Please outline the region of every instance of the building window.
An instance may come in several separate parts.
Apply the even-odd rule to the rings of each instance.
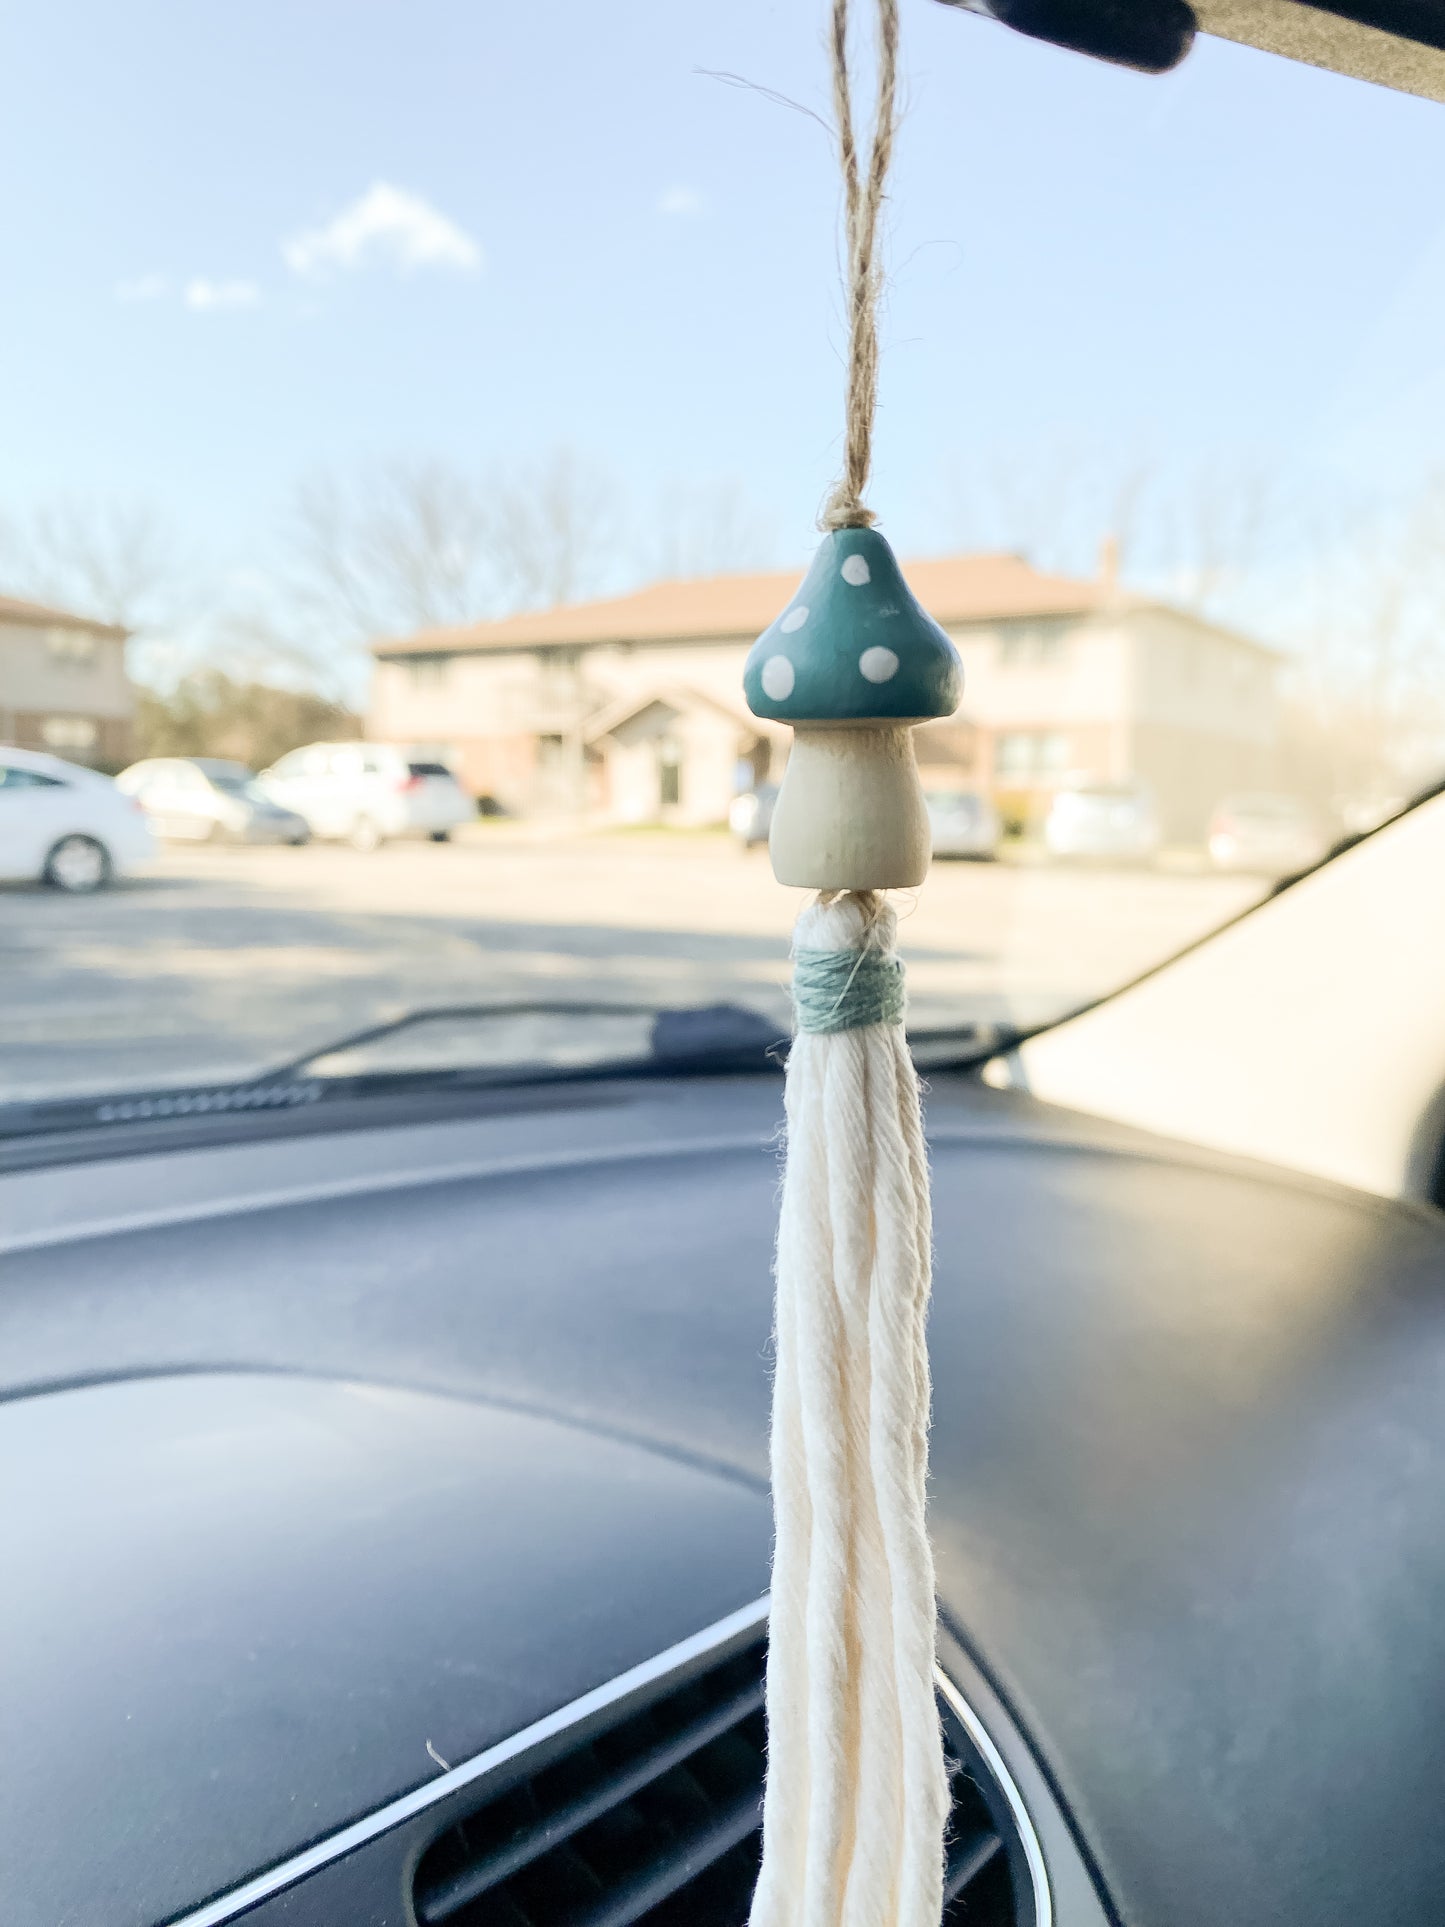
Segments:
[[[543,679],[566,683],[574,676],[580,666],[581,652],[574,648],[548,648],[539,652],[537,657],[539,672]]]
[[[1019,731],[1001,734],[997,739],[995,768],[998,777],[1019,780],[1030,780],[1059,774],[1069,766],[1070,741],[1066,734],[1052,731]]]
[[[537,739],[537,764],[540,769],[546,770],[559,768],[564,761],[565,739],[561,734],[540,734]]]
[[[581,691],[581,657],[578,649],[545,649],[536,656],[536,693],[539,701],[553,709],[554,715],[559,708],[572,709],[576,707]]]
[[[47,631],[46,640],[48,651],[55,660],[84,665],[94,662],[96,647],[96,636],[86,629],[57,627]]]
[[[659,778],[659,802],[662,807],[674,806],[680,804],[681,786],[681,749],[676,739],[669,736],[659,738],[657,747]]]
[[[88,751],[94,747],[97,737],[97,724],[88,718],[69,716],[50,716],[43,720],[41,728],[42,738],[48,747],[57,750]]]
[[[451,664],[450,658],[443,656],[419,656],[409,660],[407,664],[411,686],[417,690],[436,689],[448,683]]]
[[[1061,624],[1012,624],[1004,629],[1000,637],[999,662],[1002,667],[1056,668],[1065,660],[1067,639]]]

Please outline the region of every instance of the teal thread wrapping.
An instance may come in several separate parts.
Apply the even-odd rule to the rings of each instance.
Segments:
[[[795,953],[792,993],[799,1031],[824,1035],[876,1025],[902,1023],[905,1005],[904,972],[900,959],[866,950],[831,951],[800,949]]]

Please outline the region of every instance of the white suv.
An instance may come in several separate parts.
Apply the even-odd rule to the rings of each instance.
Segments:
[[[475,807],[445,765],[390,745],[352,743],[314,744],[292,751],[258,778],[259,785],[274,801],[304,817],[315,837],[347,840],[357,849],[372,850],[390,838],[425,837],[444,842],[455,828],[475,816]]]

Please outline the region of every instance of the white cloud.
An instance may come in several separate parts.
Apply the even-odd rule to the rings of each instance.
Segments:
[[[254,282],[242,279],[215,281],[198,276],[186,284],[183,294],[184,305],[195,311],[203,312],[256,306],[260,300],[260,290]]]
[[[165,298],[170,292],[170,282],[168,277],[160,274],[150,274],[119,282],[115,289],[115,298],[122,302],[146,302]]]
[[[171,290],[170,276],[163,274],[140,274],[131,281],[117,281],[116,286],[116,301],[164,301]]]
[[[657,212],[672,217],[693,218],[700,214],[703,207],[703,198],[697,190],[682,184],[675,184],[664,191],[657,201]]]
[[[302,232],[282,244],[282,255],[293,272],[304,277],[320,277],[332,270],[352,270],[379,263],[405,273],[436,266],[474,274],[482,266],[482,252],[473,237],[421,197],[384,182],[376,182],[324,226]]]

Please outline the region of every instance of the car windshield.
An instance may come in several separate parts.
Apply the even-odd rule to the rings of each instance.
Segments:
[[[1289,799],[1263,796],[1244,796],[1227,800],[1223,807],[1225,813],[1240,817],[1251,817],[1266,821],[1296,821],[1302,814],[1301,806]]]
[[[797,591],[841,452],[836,172],[815,6],[479,8],[445,0],[337,13],[266,1],[213,18],[174,0],[144,13],[58,0],[24,12],[7,38],[5,420],[0,475],[0,1102],[243,1080],[415,1011],[506,1008],[403,1029],[334,1061],[410,1067],[645,1058],[653,1013],[731,1006],[785,1032],[790,935],[802,898],[774,882],[766,853],[792,736],[743,700],[743,660]],[[908,9],[909,109],[897,136],[873,503],[918,598],[955,641],[965,672],[960,710],[913,733],[936,862],[902,922],[912,1023],[961,1035],[1034,1027],[1101,996],[1243,912],[1343,840],[1368,832],[1445,774],[1445,259],[1439,242],[1445,108],[1204,35],[1176,72],[1150,77],[1043,46],[965,8]],[[5,749],[111,775],[144,764],[133,797],[87,783],[85,822],[54,816],[62,786],[4,772]],[[51,862],[66,836],[102,857]]]

